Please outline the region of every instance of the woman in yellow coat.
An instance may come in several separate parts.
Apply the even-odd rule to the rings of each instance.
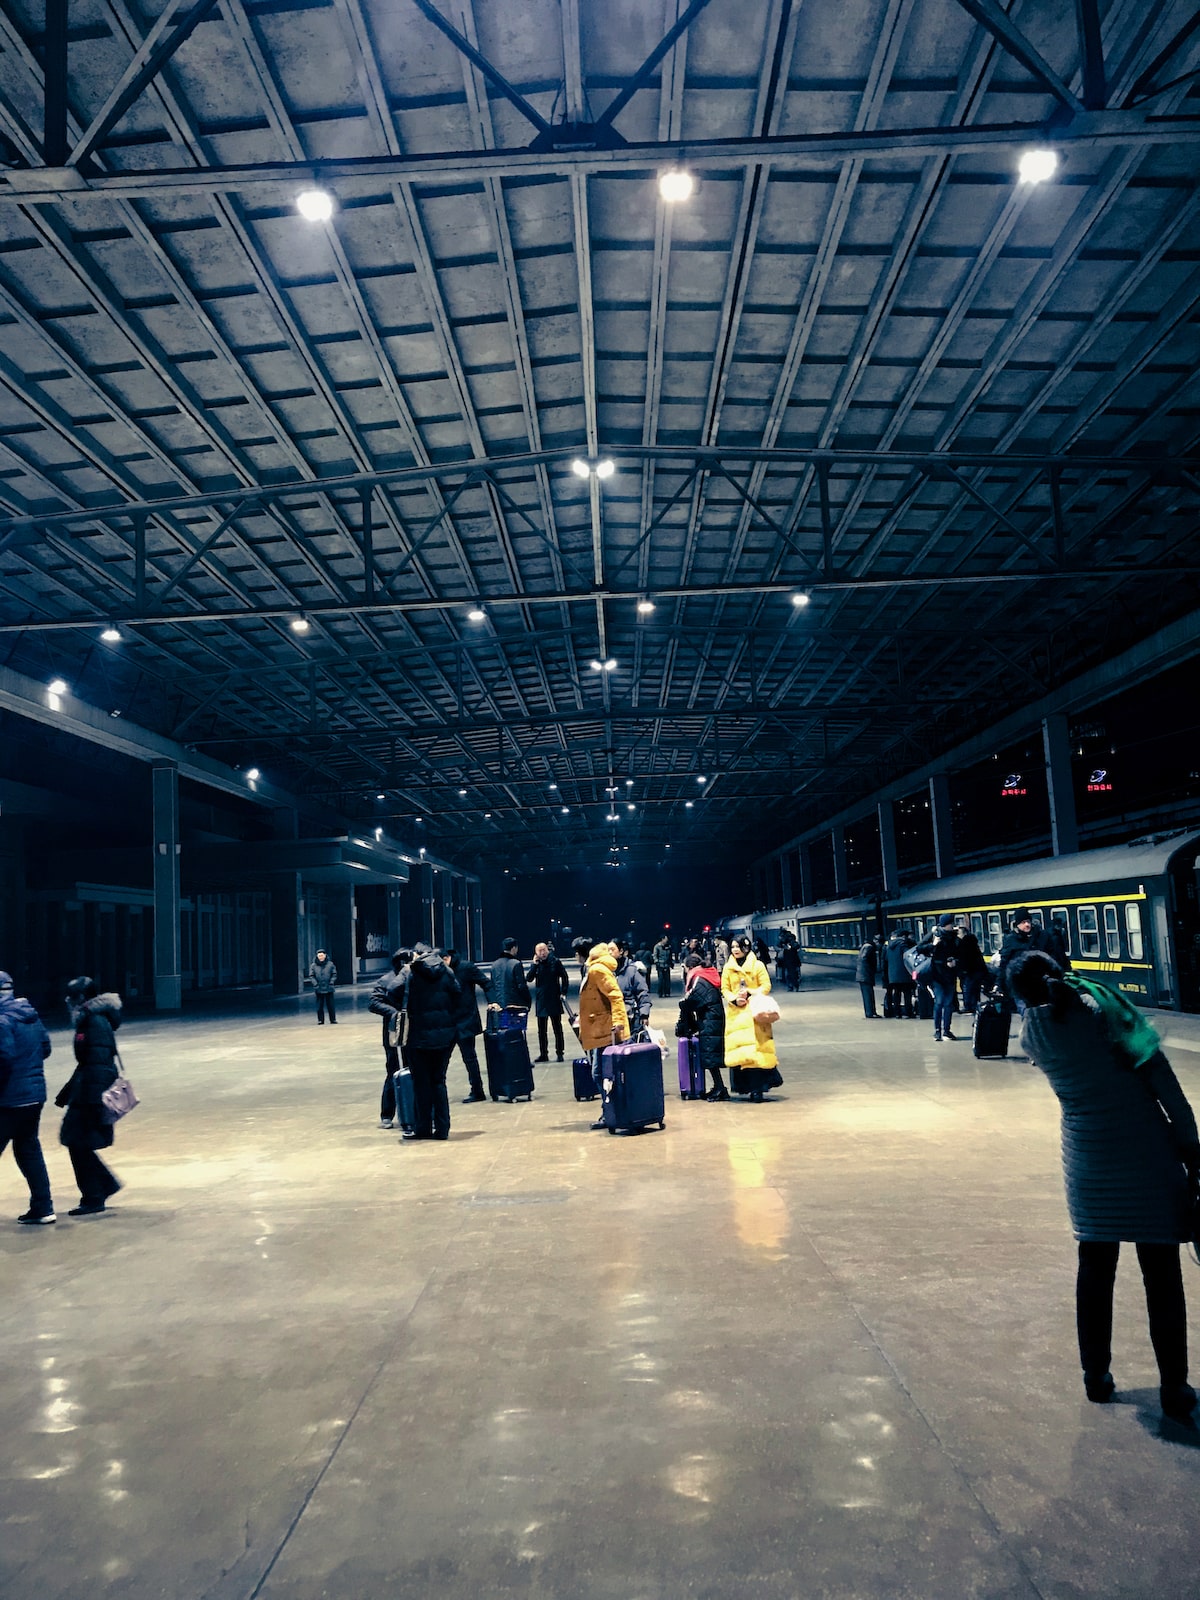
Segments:
[[[596,944],[590,949],[580,991],[577,1030],[581,1045],[591,1054],[593,1078],[599,1093],[601,1082],[601,1063],[604,1049],[614,1042],[621,1042],[629,1038],[629,1021],[621,989],[615,977],[616,958],[607,944]],[[602,1117],[591,1126],[598,1129],[607,1126]]]
[[[756,1019],[750,1009],[750,996],[755,993],[770,994],[771,982],[766,967],[754,953],[750,937],[738,936],[732,942],[730,957],[724,968],[721,985],[726,1007],[725,1038],[725,1062],[730,1069],[734,1087],[747,1090],[752,1101],[761,1103],[766,1090],[783,1082],[777,1070],[777,1056],[770,1023]]]

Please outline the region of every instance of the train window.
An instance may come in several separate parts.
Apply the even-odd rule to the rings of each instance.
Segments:
[[[970,924],[971,930],[982,949],[984,937],[984,924],[982,914],[970,914]]]
[[[1092,906],[1080,906],[1077,913],[1080,938],[1080,952],[1083,957],[1097,957],[1100,953],[1100,943],[1096,908]]]
[[[1031,920],[1034,926],[1040,928],[1044,928],[1044,918],[1041,909],[1033,909],[1031,912]]]
[[[1052,924],[1057,924],[1064,940],[1067,954],[1072,954],[1069,913],[1067,907],[1051,907],[1051,916]]]
[[[1140,907],[1137,903],[1129,902],[1125,908],[1125,917],[1130,956],[1131,960],[1140,961],[1143,957],[1144,951]]]
[[[1121,956],[1121,945],[1116,904],[1108,904],[1103,907],[1105,938],[1108,959],[1113,960],[1119,960]]]
[[[988,938],[991,953],[998,952],[1003,941],[1003,926],[1000,912],[989,912],[987,916]]]

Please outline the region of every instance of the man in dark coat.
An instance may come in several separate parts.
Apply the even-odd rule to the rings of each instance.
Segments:
[[[1054,917],[1046,931],[1046,951],[1065,973],[1072,970],[1072,963],[1068,951],[1069,936],[1065,920],[1060,917]]]
[[[332,960],[324,949],[319,949],[309,969],[309,976],[312,981],[316,998],[317,1023],[323,1025],[327,1006],[331,1025],[337,1023],[335,990],[337,981],[337,969]]]
[[[957,1037],[950,1031],[961,964],[959,934],[953,914],[947,913],[940,917],[936,927],[915,947],[918,952],[929,957],[932,965],[928,976],[934,991],[934,1042],[950,1041]]]
[[[884,955],[886,982],[884,1016],[914,1018],[916,1014],[914,1000],[915,985],[911,974],[904,960],[905,951],[912,948],[914,941],[910,930],[906,927],[894,930],[885,948]]]
[[[399,1109],[401,1132],[409,1134],[412,1130],[411,1117],[397,1104],[395,1075],[401,1071],[404,1047],[400,1042],[403,1014],[406,1009],[406,994],[412,951],[398,948],[391,957],[392,970],[380,976],[374,987],[368,1009],[383,1018],[382,1041],[385,1057],[385,1081],[381,1095],[380,1112],[380,1127],[391,1129]]]
[[[456,950],[447,950],[442,957],[458,982],[460,992],[455,1006],[456,1042],[467,1070],[469,1081],[469,1092],[462,1104],[483,1101],[487,1098],[482,1081],[475,1040],[483,1032],[476,995],[477,989],[487,995],[488,981],[478,966],[461,958]]]
[[[868,940],[859,948],[855,968],[855,980],[859,987],[864,1007],[865,1018],[869,1020],[876,1019],[875,989],[878,961],[877,947],[872,940]]]
[[[461,986],[438,952],[421,943],[414,947],[407,993],[407,1053],[415,1100],[415,1126],[412,1138],[448,1139],[450,1128],[450,1113],[446,1077],[450,1055],[458,1037],[458,1014]]]
[[[963,1012],[974,1015],[978,1007],[981,994],[988,972],[984,956],[975,934],[966,928],[961,928],[958,935],[959,949],[959,980],[961,984]]]
[[[700,955],[690,954],[685,957],[685,991],[675,1032],[677,1038],[697,1036],[702,1071],[712,1074],[714,1088],[705,1096],[709,1101],[729,1100],[729,1092],[723,1079],[725,1022],[725,1007],[721,989],[721,976],[713,966],[705,966]]]
[[[665,934],[654,947],[652,955],[656,972],[659,997],[669,997],[671,993],[672,953],[670,943]]]
[[[502,942],[502,956],[493,962],[489,996],[491,1004],[502,1009],[522,1009],[528,1011],[531,1007],[532,1001],[526,978],[524,964],[518,959],[518,945],[515,938],[509,937]]]
[[[1017,957],[1030,950],[1039,950],[1055,959],[1050,939],[1045,930],[1035,925],[1029,909],[1022,907],[1015,912],[1010,930],[1005,936],[1001,945],[998,973],[998,986],[1005,995],[1010,995],[1007,979],[1008,967]],[[1015,1002],[1019,1012],[1023,1015],[1025,1007],[1018,998]]]
[[[51,1053],[51,1040],[37,1012],[28,1000],[15,996],[13,979],[7,972],[0,972],[0,1155],[11,1141],[16,1162],[30,1189],[30,1206],[17,1220],[28,1225],[53,1224],[56,1220],[48,1174],[39,1139],[39,1122],[47,1096],[43,1062]]]
[[[553,1025],[558,1063],[564,1061],[563,1000],[569,990],[570,981],[564,965],[546,943],[538,943],[535,948],[535,960],[526,973],[526,980],[534,985],[534,1005],[537,1021],[539,1052],[536,1063],[548,1062],[548,1028]]]
[[[102,1095],[117,1079],[115,1032],[121,1023],[122,1000],[115,993],[98,993],[98,985],[88,976],[73,978],[66,992],[74,1026],[75,1071],[56,1097],[56,1105],[67,1108],[60,1133],[60,1142],[67,1147],[81,1195],[80,1204],[67,1213],[73,1217],[104,1214],[107,1200],[123,1187],[96,1152],[114,1143],[113,1126],[104,1114]]]

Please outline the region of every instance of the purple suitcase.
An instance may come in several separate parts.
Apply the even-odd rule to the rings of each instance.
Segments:
[[[662,1052],[656,1044],[631,1042],[608,1047],[604,1052],[602,1062],[603,1080],[610,1085],[602,1094],[603,1117],[609,1132],[640,1132],[652,1123],[665,1128],[665,1112]]]
[[[678,1039],[678,1065],[679,1091],[682,1099],[703,1099],[705,1094],[705,1075],[700,1063],[699,1042],[696,1037]]]

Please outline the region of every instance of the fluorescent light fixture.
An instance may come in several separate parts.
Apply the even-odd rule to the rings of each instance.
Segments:
[[[594,671],[602,671],[605,665],[599,660],[594,659],[589,662],[590,669]]]
[[[422,816],[416,816],[414,820],[417,824],[421,824],[424,820]]]
[[[1018,165],[1019,178],[1022,183],[1037,184],[1048,180],[1054,176],[1058,165],[1058,155],[1053,149],[1036,148],[1024,152],[1021,156]]]
[[[486,612],[479,608],[475,608],[468,612],[468,620],[475,622],[479,622],[485,620],[486,616]]]
[[[806,591],[800,591],[793,594],[791,602],[794,607],[803,608],[810,604],[811,597]]]
[[[256,767],[252,767],[246,771],[245,777],[251,782],[258,781],[261,777],[261,771]]]
[[[491,819],[492,815],[491,811],[484,814],[484,819],[487,820]]]
[[[639,614],[646,615],[653,613],[656,609],[655,603],[647,599],[643,599],[637,603],[637,610]]]
[[[571,464],[573,473],[578,477],[585,479],[589,477],[591,473],[591,468],[588,462],[581,458],[575,458]]]
[[[305,220],[316,223],[329,221],[333,214],[333,198],[326,191],[315,189],[301,191],[295,198],[296,209]]]
[[[615,470],[615,463],[610,459],[606,458],[598,462],[594,469],[597,479],[602,480],[606,480],[614,474]]]
[[[69,687],[65,681],[60,678],[54,678],[48,683],[47,688],[49,693],[56,696],[61,696],[69,693]]]
[[[695,180],[690,172],[680,169],[671,169],[661,174],[659,180],[659,191],[662,199],[670,203],[678,203],[688,200],[693,194],[695,187]]]
[[[103,641],[111,643],[121,642],[122,636],[118,628],[113,624],[109,624],[102,632],[100,636]]]

